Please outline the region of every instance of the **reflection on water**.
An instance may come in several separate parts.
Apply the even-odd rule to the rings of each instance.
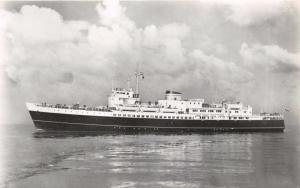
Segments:
[[[6,175],[3,185],[9,187],[136,187],[271,187],[299,187],[299,159],[300,149],[299,132],[292,131],[283,133],[279,133],[207,134],[175,134],[169,135],[125,134],[62,132],[52,132],[38,131],[33,133],[25,130],[8,132],[7,137],[3,141],[7,143],[9,151],[5,157],[6,161],[5,169]]]

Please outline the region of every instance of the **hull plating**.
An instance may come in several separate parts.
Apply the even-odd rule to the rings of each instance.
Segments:
[[[141,131],[151,132],[155,131],[160,132],[190,132],[213,131],[284,131],[284,120],[196,120],[162,119],[137,118],[115,117],[105,117],[81,115],[73,115],[54,113],[50,113],[30,111],[30,114],[34,123],[37,128],[49,130],[76,131],[113,131],[117,132],[122,131]]]

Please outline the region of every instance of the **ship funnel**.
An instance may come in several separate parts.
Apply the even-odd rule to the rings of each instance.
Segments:
[[[168,100],[181,100],[182,98],[181,99],[182,93],[176,91],[172,91],[168,90],[165,92],[165,99]]]

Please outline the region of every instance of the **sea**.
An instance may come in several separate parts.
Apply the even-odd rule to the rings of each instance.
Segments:
[[[144,188],[181,188],[185,187],[190,188],[221,188],[234,187],[257,188],[295,188],[300,187],[300,132],[299,125],[287,125],[285,132],[279,133],[226,133],[180,134],[119,134],[60,132],[51,132],[36,130],[33,125],[29,124],[10,124],[2,126],[0,141],[0,187],[17,188],[51,188],[55,187],[86,188],[90,187],[111,188],[127,188],[131,187]]]

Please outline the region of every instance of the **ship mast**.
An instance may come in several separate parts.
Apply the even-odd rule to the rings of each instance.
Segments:
[[[136,94],[140,93],[139,92],[139,78],[141,75],[142,79],[144,79],[144,75],[143,72],[139,72],[137,71],[135,72],[136,82]]]
[[[130,76],[127,80],[127,89],[130,90],[130,83],[131,79]]]
[[[139,70],[139,62],[137,62],[137,65],[135,73],[136,81],[136,94],[139,94],[139,78],[141,75],[142,79],[144,79],[144,75],[142,71],[141,73]]]

